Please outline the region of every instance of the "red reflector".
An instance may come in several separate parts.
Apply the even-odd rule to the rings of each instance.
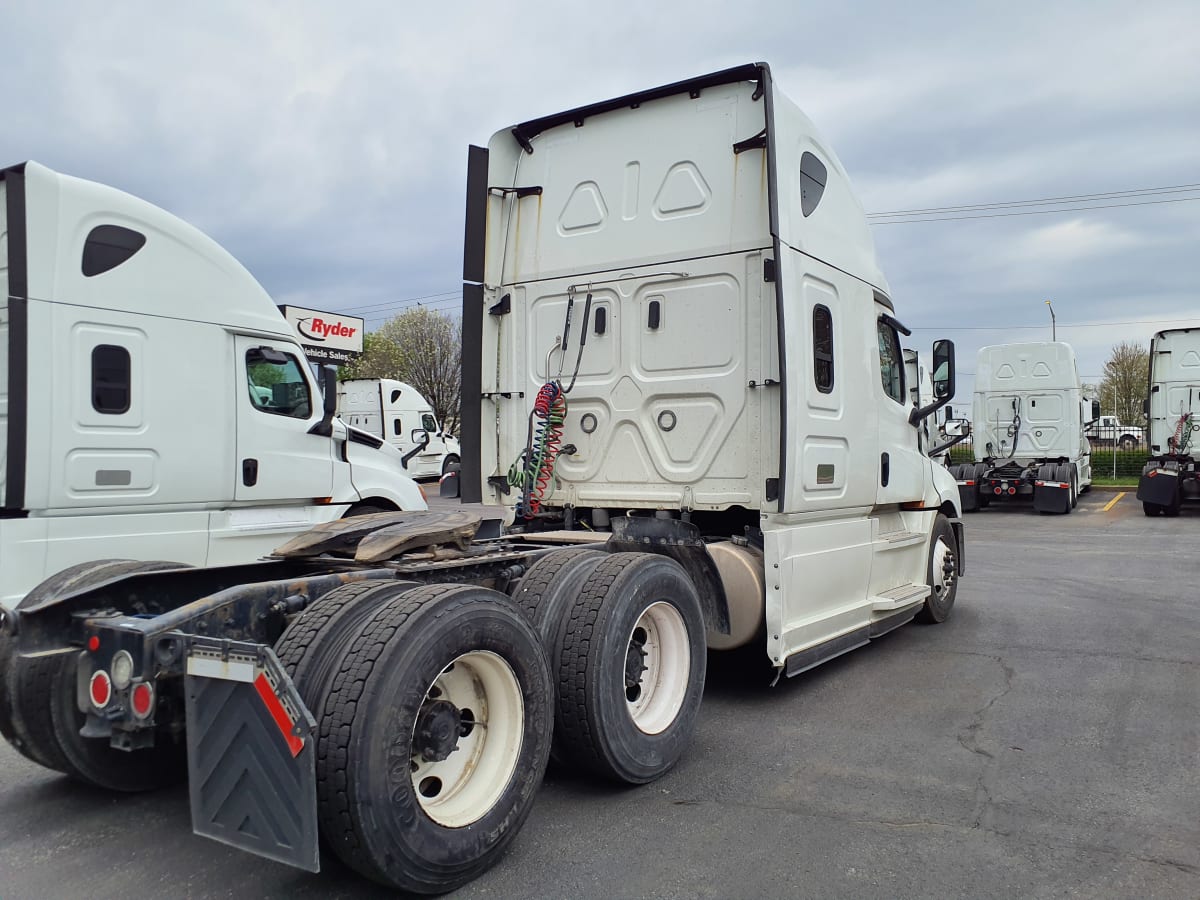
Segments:
[[[101,670],[94,673],[90,681],[90,698],[94,706],[101,710],[107,706],[112,696],[111,681],[106,672]]]
[[[99,636],[93,635],[88,638],[87,645],[87,649],[91,652],[95,652],[99,649],[100,643]]]
[[[973,480],[968,479],[964,482],[966,486],[973,486],[977,483]]]
[[[1153,469],[1147,473],[1147,477],[1156,477],[1157,473],[1157,470]]]
[[[150,684],[143,682],[135,685],[132,690],[130,697],[131,706],[135,715],[140,718],[145,718],[150,714],[153,708],[154,692]]]
[[[292,733],[294,724],[273,690],[265,674],[260,674],[254,682],[257,691],[287,743],[294,758],[300,753],[304,746],[303,740]]]

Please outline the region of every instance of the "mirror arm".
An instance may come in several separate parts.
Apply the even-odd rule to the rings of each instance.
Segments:
[[[915,425],[922,421],[930,415],[949,403],[954,397],[948,396],[925,407],[914,407],[911,411],[909,417],[909,425]]]
[[[962,434],[953,438],[949,441],[932,449],[928,453],[928,457],[933,458],[937,456],[966,439],[970,435],[966,434]]]

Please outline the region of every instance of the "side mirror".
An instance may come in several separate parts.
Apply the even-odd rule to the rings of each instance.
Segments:
[[[332,435],[332,420],[337,411],[337,367],[330,365],[325,365],[320,368],[319,374],[320,384],[323,395],[323,415],[321,420],[309,429],[309,433],[328,437]]]
[[[954,345],[952,341],[945,339],[934,341],[932,353],[932,375],[934,402],[926,406],[912,409],[909,416],[909,424],[915,425],[948,403],[955,391],[955,368]]]
[[[970,421],[963,419],[948,419],[945,424],[944,431],[947,436],[954,437],[964,437],[970,434]]]
[[[1091,402],[1092,422],[1099,419],[1101,412],[1100,413],[1101,408],[1099,400],[1093,399]]]
[[[936,399],[949,399],[953,397],[955,388],[955,367],[954,344],[949,340],[943,339],[934,342],[932,353],[933,364],[932,366],[934,395]]]
[[[422,448],[428,445],[430,440],[429,433],[422,428],[412,429],[411,437],[412,442]]]

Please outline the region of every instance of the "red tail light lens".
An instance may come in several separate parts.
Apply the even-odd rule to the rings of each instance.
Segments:
[[[142,682],[134,685],[130,695],[130,702],[134,715],[139,718],[146,718],[152,712],[154,703],[154,690],[150,684]]]
[[[108,705],[112,697],[112,687],[110,678],[105,671],[100,670],[94,673],[90,681],[89,690],[91,702],[98,709],[103,709]]]

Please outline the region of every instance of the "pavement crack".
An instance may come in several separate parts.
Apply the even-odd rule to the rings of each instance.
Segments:
[[[999,666],[1003,675],[1003,686],[983,706],[976,710],[970,723],[957,736],[958,742],[965,750],[984,759],[976,784],[971,828],[990,828],[990,822],[985,822],[992,805],[994,784],[998,771],[997,755],[983,746],[981,742],[981,733],[988,716],[995,705],[1012,690],[1015,671],[1001,656],[990,656]]]

